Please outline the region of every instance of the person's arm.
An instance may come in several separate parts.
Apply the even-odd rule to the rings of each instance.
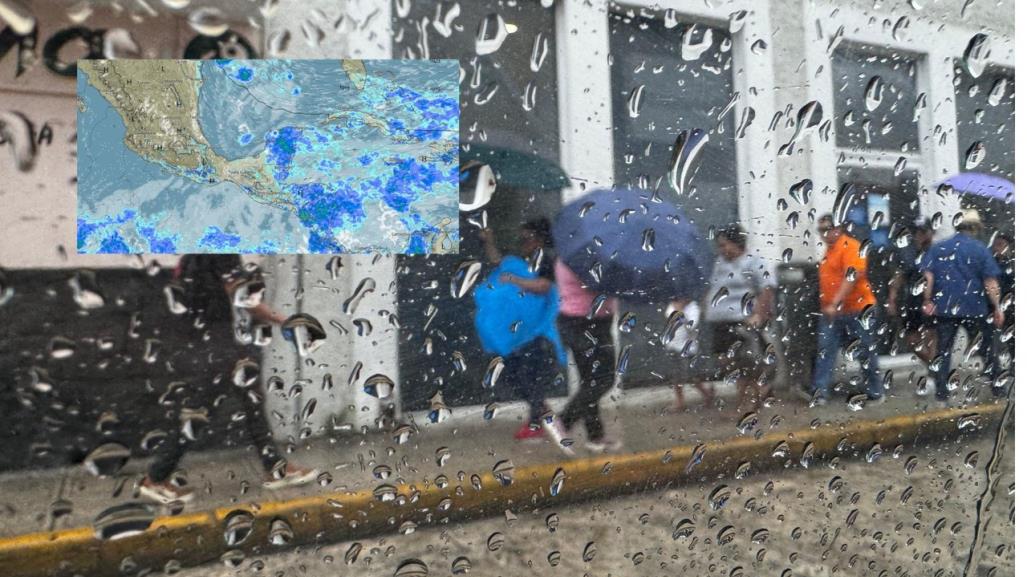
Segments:
[[[892,277],[889,283],[888,296],[888,301],[886,306],[886,310],[889,315],[894,316],[898,315],[898,297],[905,285],[905,275],[901,269],[898,269]]]
[[[486,228],[480,231],[479,235],[484,244],[485,254],[487,259],[490,264],[495,265],[499,263],[502,259],[502,254],[496,245],[494,233],[492,229]]]
[[[504,282],[508,282],[517,286],[527,292],[538,294],[544,294],[549,292],[552,286],[552,281],[546,278],[541,277],[532,279],[521,277],[509,273],[505,273],[500,276],[500,280]]]
[[[992,303],[994,323],[996,328],[1002,328],[1004,321],[1004,312],[1001,306],[1001,290],[997,278],[993,277],[984,278],[984,287],[988,300]]]
[[[922,294],[923,300],[922,310],[925,315],[929,316],[933,316],[935,312],[935,305],[932,298],[933,296],[934,274],[929,270],[924,270],[923,274],[925,281],[925,287]]]
[[[761,327],[769,320],[773,313],[773,306],[775,291],[774,286],[766,286],[760,292],[754,305],[753,312],[746,320],[749,325],[755,327]]]
[[[279,325],[282,325],[287,318],[273,309],[265,302],[261,302],[256,306],[245,310],[257,321]],[[230,301],[234,298],[234,290],[244,282],[242,279],[234,279],[225,283],[224,287]]]

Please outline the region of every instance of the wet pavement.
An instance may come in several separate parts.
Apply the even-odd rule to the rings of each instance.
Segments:
[[[281,551],[178,572],[185,577],[260,575],[291,577],[353,575],[384,576],[457,575],[466,566],[470,575],[668,575],[877,576],[886,575],[933,576],[962,575],[977,523],[977,502],[985,484],[985,472],[995,446],[993,434],[954,444],[911,446],[870,459],[813,464],[808,468],[742,478],[725,478],[668,490],[593,501],[570,507],[524,511],[502,517],[450,525],[419,528],[408,534],[392,533],[364,541],[298,548],[282,547]],[[994,499],[987,512],[976,575],[1013,576],[1013,440],[1009,430],[996,470]]]

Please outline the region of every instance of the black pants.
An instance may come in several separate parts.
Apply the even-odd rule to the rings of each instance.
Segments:
[[[941,358],[938,364],[938,371],[932,375],[935,380],[936,392],[936,397],[943,400],[949,398],[949,391],[947,385],[951,371],[952,348],[959,328],[965,328],[971,341],[979,334],[981,339],[980,347],[978,351],[984,360],[984,368],[982,372],[991,382],[993,395],[1002,395],[1003,391],[994,388],[995,382],[999,367],[996,353],[995,340],[996,331],[993,325],[984,318],[946,317],[938,317],[936,326],[938,346],[937,350]]]
[[[249,440],[258,449],[263,467],[268,473],[285,462],[276,450],[263,408],[263,388],[259,380],[247,387],[236,386],[232,377],[237,362],[246,357],[247,351],[241,347],[230,336],[204,342],[193,338],[194,345],[176,355],[174,362],[177,372],[183,375],[183,387],[164,396],[167,409],[166,435],[154,452],[155,458],[148,471],[149,478],[156,482],[163,482],[175,471],[191,440],[182,433],[181,409],[206,409],[210,418],[227,403],[239,405]]]
[[[561,315],[557,321],[563,344],[570,348],[580,377],[579,387],[576,393],[569,401],[561,417],[562,422],[568,429],[579,421],[583,421],[589,440],[596,441],[603,438],[604,430],[599,411],[599,400],[614,386],[615,356],[611,333],[611,318],[588,319],[584,317],[571,317]]]
[[[504,369],[503,373],[516,395],[530,405],[529,421],[541,425],[541,419],[546,410],[545,401],[546,393],[554,384],[559,375],[556,366],[556,359],[554,347],[547,339],[539,337],[504,357]]]

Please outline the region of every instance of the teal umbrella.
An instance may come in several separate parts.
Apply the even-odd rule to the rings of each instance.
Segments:
[[[558,190],[566,187],[571,183],[559,165],[538,155],[508,148],[493,147],[481,144],[473,143],[469,145],[462,145],[460,149],[461,183],[471,176],[466,167],[487,165],[495,176],[496,185],[535,190]]]

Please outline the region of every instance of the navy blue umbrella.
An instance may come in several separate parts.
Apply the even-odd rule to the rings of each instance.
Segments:
[[[590,288],[599,293],[627,298],[657,302],[683,298],[698,300],[705,294],[713,260],[710,244],[674,206],[666,202],[656,202],[642,191],[635,189],[599,189],[563,207],[555,221],[553,237],[559,257]]]

